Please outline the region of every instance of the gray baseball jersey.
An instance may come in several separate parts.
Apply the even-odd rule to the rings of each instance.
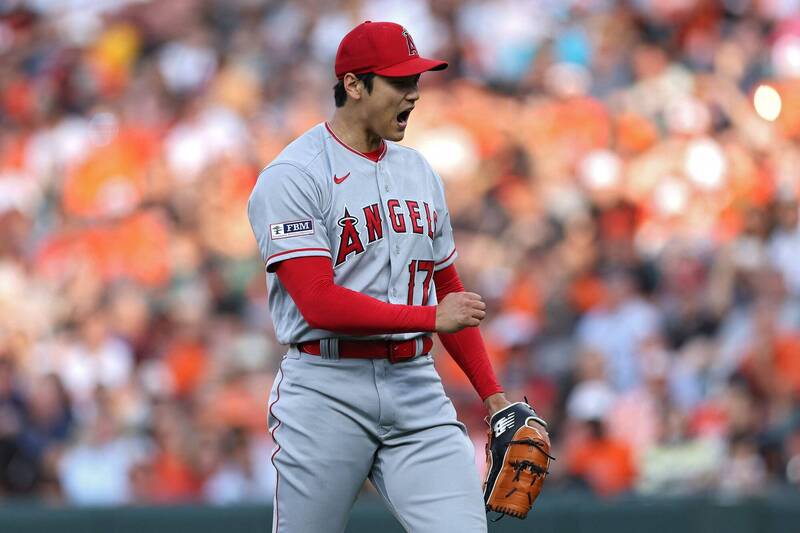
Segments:
[[[388,303],[419,305],[437,304],[433,281],[433,272],[451,265],[456,258],[452,229],[441,180],[422,156],[413,149],[386,141],[377,163],[347,146],[323,123],[314,127],[290,144],[261,173],[248,203],[248,215],[267,269],[270,309],[278,341],[287,344],[343,336],[339,333],[310,328],[272,270],[282,260],[306,256],[331,257],[335,283]],[[416,337],[422,333],[371,336],[401,340]]]

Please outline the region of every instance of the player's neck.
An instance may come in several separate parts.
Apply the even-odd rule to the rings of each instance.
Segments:
[[[381,147],[382,139],[377,135],[367,129],[357,118],[338,109],[334,114],[331,120],[328,121],[328,125],[335,135],[348,146],[362,153],[367,153],[375,151]]]

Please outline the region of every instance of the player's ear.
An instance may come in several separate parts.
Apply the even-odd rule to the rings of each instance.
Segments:
[[[365,90],[364,84],[354,73],[346,73],[342,79],[345,90],[349,98],[356,100],[360,100]]]

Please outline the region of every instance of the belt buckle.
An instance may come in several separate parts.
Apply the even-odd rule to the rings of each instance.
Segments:
[[[414,358],[416,350],[410,355],[400,355],[399,352],[400,346],[407,341],[402,341],[398,342],[390,340],[387,343],[388,360],[392,364],[403,362]]]

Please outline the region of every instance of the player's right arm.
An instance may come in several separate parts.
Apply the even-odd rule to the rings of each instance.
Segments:
[[[485,315],[485,305],[478,294],[464,292],[450,295],[437,306],[413,306],[387,303],[350,289],[335,284],[333,269],[329,259],[318,257],[287,259],[278,263],[275,270],[280,281],[292,298],[304,318],[312,328],[357,335],[426,331],[454,332],[470,326],[478,325]]]
[[[446,299],[438,306],[414,306],[390,304],[335,284],[331,258],[331,247],[323,214],[323,195],[313,178],[291,163],[273,164],[262,172],[248,202],[248,216],[268,272],[274,272],[305,320],[312,328],[348,334],[364,335],[426,331],[453,332],[478,323],[485,315],[485,305],[475,293],[464,293]]]

